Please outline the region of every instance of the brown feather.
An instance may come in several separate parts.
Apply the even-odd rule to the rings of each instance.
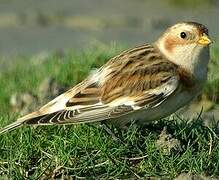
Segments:
[[[135,51],[135,58],[131,58],[133,57],[132,53],[128,52],[125,57],[127,57],[122,59],[118,58],[117,61],[113,60],[113,65],[109,62],[107,66],[113,70],[109,73],[104,84],[102,85],[101,89],[101,98],[104,103],[108,103],[118,98],[118,97],[135,96],[143,93],[148,90],[155,88],[166,82],[170,77],[177,76],[177,70],[178,66],[177,66],[163,57],[162,58],[160,53],[157,49],[152,46],[146,46],[146,49],[140,49],[138,55],[137,52],[139,51]],[[146,50],[149,49],[149,51]]]

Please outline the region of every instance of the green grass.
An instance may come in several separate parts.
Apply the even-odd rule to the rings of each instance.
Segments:
[[[21,179],[27,178],[29,179],[70,177],[85,177],[90,179],[101,178],[105,179],[124,178],[151,177],[163,177],[171,179],[184,172],[189,172],[211,176],[219,176],[219,142],[217,136],[219,132],[219,126],[215,125],[213,130],[203,126],[200,117],[188,124],[185,120],[176,117],[172,117],[152,123],[145,127],[137,127],[133,124],[126,130],[122,130],[114,129],[117,136],[121,138],[124,144],[116,142],[100,127],[94,124],[69,126],[29,127],[24,127],[4,135],[0,136],[0,178]],[[0,73],[0,127],[15,121],[17,115],[11,112],[9,104],[11,93],[29,91],[37,95],[37,88],[44,78],[48,76],[55,78],[60,83],[70,87],[77,83],[87,76],[90,70],[100,66],[123,48],[116,48],[113,46],[89,49],[81,53],[67,52],[63,55],[51,54],[44,58],[34,57],[36,58],[18,57],[9,63],[5,64]],[[212,63],[210,66],[210,78],[204,90],[213,98],[218,94],[219,84],[217,76],[219,65],[219,49],[217,46],[212,49]],[[156,143],[160,133],[165,126],[169,133],[175,138],[181,141],[181,149],[172,150],[169,154],[164,152],[162,148],[157,146]]]

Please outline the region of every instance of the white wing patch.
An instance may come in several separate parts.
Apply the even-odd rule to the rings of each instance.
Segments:
[[[152,107],[156,107],[159,106],[164,100],[165,102],[166,97],[167,97],[173,93],[176,89],[178,86],[178,79],[177,77],[173,77],[171,78],[170,78],[167,82],[163,84],[159,87],[155,89],[149,91],[148,94],[154,95],[158,95],[157,96],[161,94],[163,94],[162,97],[163,95],[164,99]]]
[[[51,101],[47,104],[40,108],[39,111],[44,111],[48,113],[50,113],[62,110],[64,109],[66,104],[71,97],[72,97],[70,93],[68,92],[65,93],[57,97]]]

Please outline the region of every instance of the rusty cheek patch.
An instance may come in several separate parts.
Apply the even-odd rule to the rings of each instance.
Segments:
[[[171,36],[167,37],[164,43],[165,48],[168,52],[172,52],[175,46],[180,45],[182,45],[186,43],[185,40],[181,39],[182,38],[170,37]]]

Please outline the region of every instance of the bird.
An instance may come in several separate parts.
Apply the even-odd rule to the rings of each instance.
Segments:
[[[84,80],[37,110],[20,118],[16,121],[0,130],[0,134],[4,133],[25,125],[51,125],[58,124],[62,125],[99,122],[110,123],[116,126],[121,127],[125,126],[132,121],[134,121],[139,124],[143,124],[163,118],[168,116],[187,104],[198,95],[199,95],[207,79],[208,65],[210,57],[209,48],[211,41],[208,34],[208,30],[206,26],[196,22],[180,22],[167,28],[154,43],[147,43],[124,51],[113,57],[101,67],[93,72]]]

